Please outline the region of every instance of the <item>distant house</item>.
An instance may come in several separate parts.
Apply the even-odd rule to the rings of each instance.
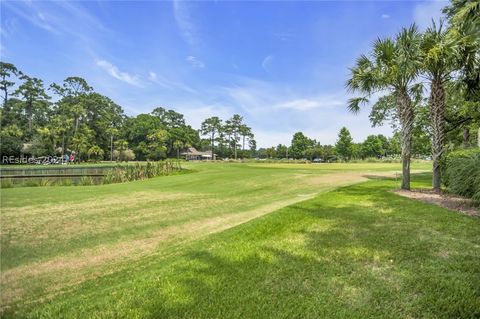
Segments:
[[[187,151],[180,154],[185,157],[186,160],[212,160],[212,151],[208,151],[204,152],[198,151],[194,148],[192,147],[185,150]],[[217,159],[216,158],[216,154],[213,154],[213,160]]]

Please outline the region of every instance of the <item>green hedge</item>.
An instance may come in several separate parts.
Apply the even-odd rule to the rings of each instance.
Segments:
[[[480,148],[471,148],[462,150],[454,151],[448,154],[445,158],[443,170],[444,184],[450,192],[473,199],[477,204],[480,203]]]

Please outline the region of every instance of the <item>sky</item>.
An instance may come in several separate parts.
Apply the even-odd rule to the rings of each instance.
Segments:
[[[299,130],[323,144],[333,144],[341,127],[345,126],[350,130],[355,141],[360,142],[370,134],[392,135],[389,125],[372,128],[368,120],[369,106],[355,116],[347,111],[346,102],[350,96],[344,87],[350,70],[359,54],[367,53],[372,42],[378,37],[394,36],[401,28],[415,22],[422,30],[434,19],[441,18],[441,9],[448,3],[443,1],[200,1],[193,2],[169,1],[2,1],[0,3],[1,15],[0,50],[1,60],[12,63],[28,75],[41,78],[48,85],[53,82],[59,83],[68,76],[82,76],[97,92],[109,96],[130,115],[152,112],[153,108],[161,106],[184,114],[188,123],[198,129],[205,117],[216,116],[226,119],[237,113],[243,116],[245,123],[252,127],[258,147],[267,147],[281,143],[289,145],[293,134]]]

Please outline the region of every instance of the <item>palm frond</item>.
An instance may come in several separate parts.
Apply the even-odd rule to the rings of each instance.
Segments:
[[[378,38],[374,43],[373,46],[373,52],[372,54],[377,64],[390,64],[394,57],[395,51],[395,44],[393,40],[389,38],[383,39]]]
[[[361,108],[361,105],[364,105],[368,103],[369,101],[367,97],[357,97],[353,98],[348,99],[348,103],[347,107],[349,111],[355,114],[359,112]]]
[[[423,97],[423,95],[424,87],[422,83],[416,83],[409,88],[409,94],[412,98],[412,100],[416,101],[420,101]]]
[[[458,37],[452,32],[447,30],[443,30],[443,22],[441,19],[438,25],[433,20],[431,26],[427,28],[427,29],[423,35],[420,47],[420,57],[423,62],[422,67],[427,76],[439,79],[447,79],[452,71],[458,67],[460,60],[460,42]]]

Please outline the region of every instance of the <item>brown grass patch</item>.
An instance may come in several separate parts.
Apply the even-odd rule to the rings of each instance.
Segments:
[[[180,212],[191,210],[195,207],[219,204],[222,200],[211,196],[182,193],[169,193],[145,192],[143,193],[134,193],[121,199],[116,197],[109,199],[95,199],[75,203],[69,208],[68,203],[51,206],[27,206],[23,211],[35,211],[35,213],[16,216],[10,213],[4,216],[2,210],[2,219],[1,232],[2,236],[9,234],[9,244],[22,243],[27,243],[32,246],[37,246],[48,243],[61,241],[71,240],[80,236],[106,233],[134,225],[138,227],[158,222],[160,219],[164,222],[177,219]],[[11,207],[9,211],[15,211]],[[184,203],[179,206],[179,202]],[[35,241],[30,240],[35,237]]]
[[[334,187],[342,186],[346,186],[355,183],[366,181],[370,179],[377,178],[394,177],[397,172],[393,171],[386,172],[376,172],[375,175],[370,175],[363,172],[345,172],[331,173],[306,177],[306,181],[312,185],[319,186],[336,186]]]

